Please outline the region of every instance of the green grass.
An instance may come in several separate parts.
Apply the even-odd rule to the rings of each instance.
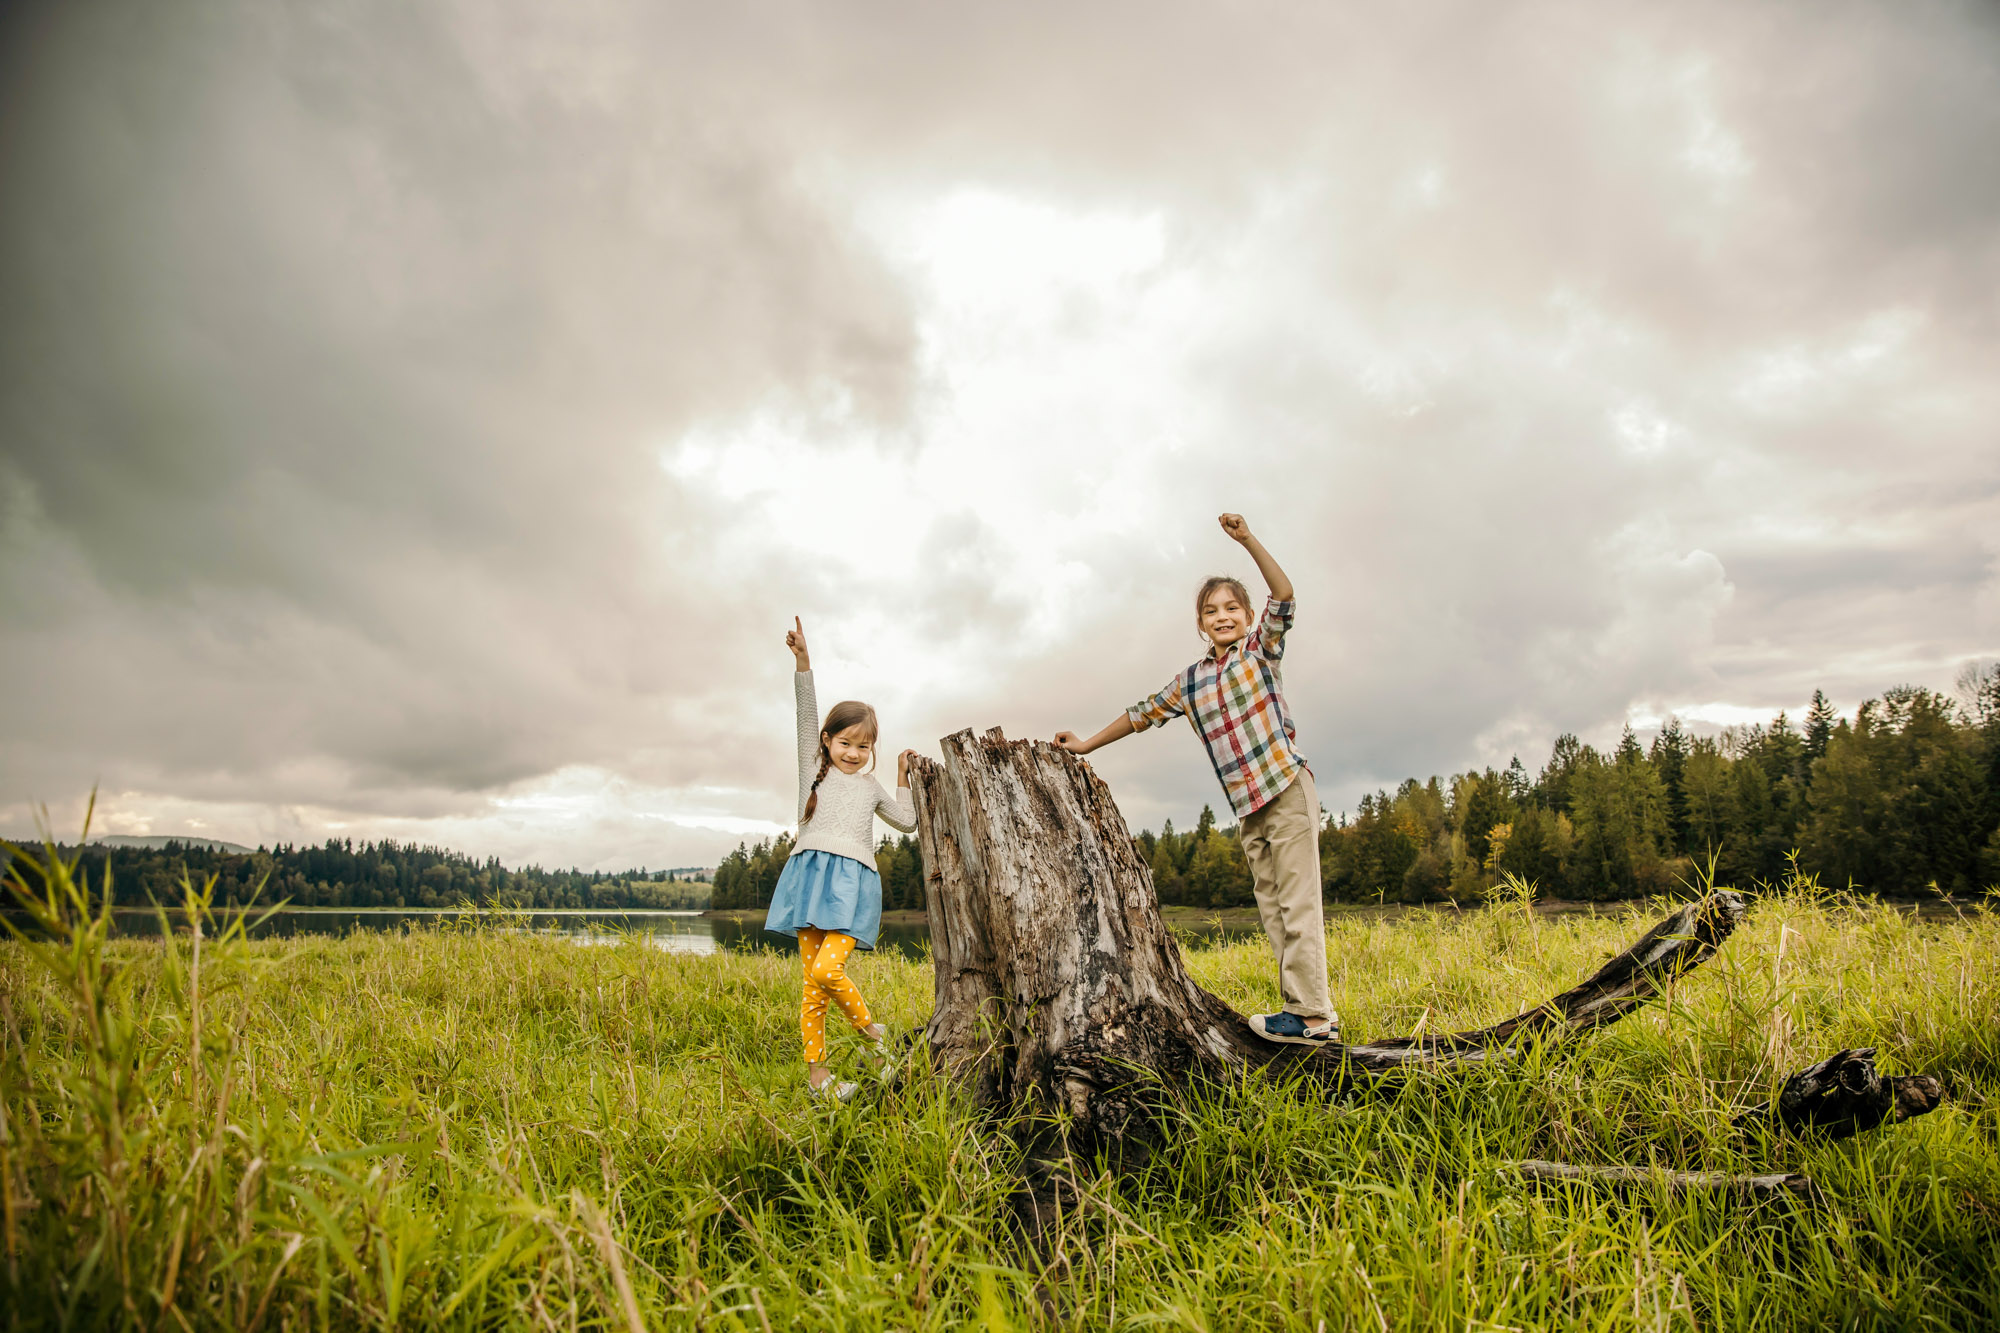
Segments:
[[[927,1072],[835,1110],[807,1101],[797,1054],[795,959],[775,954],[698,957],[441,924],[404,933],[204,943],[197,974],[190,939],[110,941],[96,923],[40,944],[0,944],[0,1169],[6,1197],[0,1301],[7,1327],[282,1328],[901,1328],[1335,1329],[1989,1327],[2000,1317],[2000,917],[1981,909],[1944,922],[1809,898],[1760,901],[1746,927],[1665,1002],[1599,1035],[1493,1067],[1417,1077],[1395,1096],[1329,1106],[1261,1081],[1203,1092],[1176,1113],[1174,1147],[1132,1176],[1089,1178],[1052,1263],[1031,1262],[1005,1238],[1011,1150]],[[1577,981],[1653,916],[1534,918],[1499,908],[1331,922],[1333,988],[1353,1037],[1476,1026]],[[1952,1099],[1933,1116],[1841,1143],[1746,1142],[1728,1120],[1784,1073],[1840,1047],[1871,1045],[1889,1069],[1937,1073]],[[1825,1194],[1819,1209],[1525,1187],[1504,1164],[1525,1157],[1734,1170],[1804,1169]],[[1244,1011],[1273,1004],[1273,967],[1261,943],[1192,952],[1196,979]],[[853,968],[880,1017],[905,1030],[929,1010],[929,964],[883,952]]]

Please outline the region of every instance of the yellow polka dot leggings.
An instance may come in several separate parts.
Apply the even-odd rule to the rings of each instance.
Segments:
[[[851,935],[804,926],[797,932],[803,967],[803,993],[800,1024],[806,1062],[823,1063],[826,1054],[825,1019],[829,1001],[838,1005],[857,1032],[872,1023],[864,998],[845,972],[844,963],[857,943]]]

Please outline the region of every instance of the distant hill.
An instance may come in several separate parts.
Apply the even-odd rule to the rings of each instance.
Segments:
[[[255,849],[227,841],[179,836],[106,835],[91,840],[94,845],[155,850],[164,849],[171,843],[187,848],[196,848],[233,854],[249,854]]]

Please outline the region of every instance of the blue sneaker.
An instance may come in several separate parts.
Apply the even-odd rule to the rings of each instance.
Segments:
[[[1256,1033],[1268,1041],[1319,1046],[1339,1043],[1340,1029],[1338,1021],[1332,1021],[1310,1028],[1301,1016],[1288,1012],[1279,1012],[1272,1014],[1257,1014],[1250,1017],[1249,1024]]]

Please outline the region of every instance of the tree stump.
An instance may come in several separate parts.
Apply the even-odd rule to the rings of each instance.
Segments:
[[[924,1035],[934,1056],[985,1106],[1035,1113],[1068,1111],[1073,1131],[1120,1134],[1136,1107],[1121,1091],[1150,1073],[1171,1077],[1223,1070],[1244,1059],[1242,1019],[1193,983],[1159,911],[1150,876],[1107,789],[1080,759],[1045,743],[1005,741],[997,728],[978,739],[968,730],[942,740],[943,762],[912,761],[910,776],[927,876],[927,906],[935,973],[936,1008]]]
[[[923,1034],[936,1063],[951,1071],[981,1104],[1019,1116],[1061,1115],[1069,1141],[1119,1139],[1144,1118],[1161,1085],[1270,1067],[1302,1071],[1332,1087],[1400,1068],[1484,1059],[1531,1035],[1608,1024],[1656,995],[1670,978],[1710,957],[1745,914],[1741,897],[1721,891],[1684,906],[1572,990],[1485,1030],[1326,1048],[1271,1044],[1254,1035],[1243,1016],[1193,982],[1159,910],[1150,874],[1107,788],[1082,759],[1044,742],[1007,741],[996,728],[977,738],[969,729],[941,740],[942,760],[914,760],[909,773],[928,881],[928,915],[935,968],[935,1011]]]

